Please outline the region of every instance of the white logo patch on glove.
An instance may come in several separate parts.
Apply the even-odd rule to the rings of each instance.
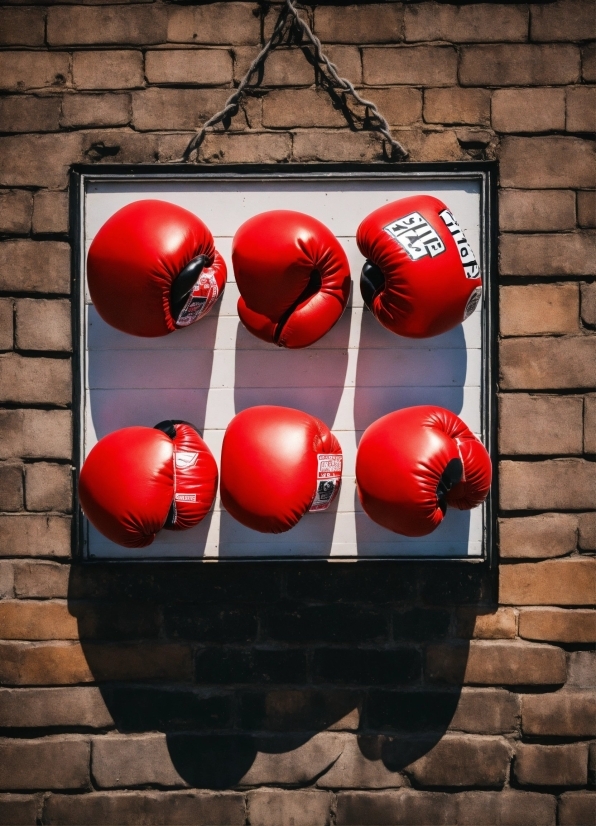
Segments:
[[[426,256],[435,257],[445,251],[445,245],[437,233],[421,214],[417,212],[413,212],[384,227],[384,231],[388,233],[404,250],[412,260],[416,261]]]
[[[340,489],[343,464],[343,456],[340,454],[317,454],[318,461],[317,482],[315,495],[308,512],[317,512],[326,510],[336,497]]]
[[[480,269],[473,252],[463,232],[455,219],[448,209],[446,209],[439,213],[444,222],[455,241],[462,263],[466,277],[472,279],[481,277]]]

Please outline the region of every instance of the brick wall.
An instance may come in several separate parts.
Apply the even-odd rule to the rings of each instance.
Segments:
[[[596,494],[595,15],[592,0],[563,0],[541,4],[325,3],[304,10],[338,68],[379,105],[413,160],[436,161],[496,158],[500,163],[500,573],[498,602],[479,566],[351,565],[315,566],[71,565],[72,431],[67,172],[73,162],[164,162],[181,155],[193,130],[222,103],[273,25],[275,11],[253,2],[178,4],[90,0],[34,5],[6,1],[0,9],[0,233],[0,511],[0,823],[296,824],[594,824],[595,813],[596,731],[595,594]],[[342,114],[314,84],[313,69],[298,47],[272,53],[261,85],[226,131],[208,136],[201,156],[208,162],[382,161],[379,141],[367,132],[350,132]]]

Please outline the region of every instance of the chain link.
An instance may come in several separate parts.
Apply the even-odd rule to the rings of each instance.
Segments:
[[[190,162],[192,154],[198,152],[206,136],[207,130],[235,114],[238,110],[240,101],[246,92],[252,78],[262,67],[269,53],[283,42],[284,36],[294,25],[303,37],[308,40],[314,49],[314,61],[321,75],[325,87],[330,93],[339,92],[343,94],[345,107],[345,94],[351,95],[358,104],[365,108],[363,127],[380,133],[391,148],[388,158],[392,160],[405,160],[408,156],[408,152],[391,134],[389,125],[374,103],[361,97],[357,92],[351,82],[339,75],[337,67],[327,57],[322,50],[322,44],[305,21],[300,16],[292,0],[285,0],[272,33],[262,49],[250,65],[235,91],[226,101],[223,108],[208,119],[189,143],[181,158],[182,162]]]

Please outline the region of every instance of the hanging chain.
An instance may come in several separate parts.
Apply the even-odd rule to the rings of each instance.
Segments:
[[[339,75],[337,67],[327,57],[323,52],[321,43],[309,26],[299,15],[293,0],[285,0],[270,38],[250,65],[235,91],[226,101],[222,110],[214,114],[191,139],[182,157],[182,162],[189,162],[193,153],[198,151],[205,138],[208,129],[230,117],[237,112],[240,101],[255,74],[261,69],[269,53],[282,42],[289,20],[299,28],[301,35],[305,36],[314,48],[314,60],[330,92],[337,91],[351,95],[359,105],[365,108],[367,126],[373,131],[379,132],[391,147],[391,158],[401,160],[408,158],[408,152],[391,134],[389,125],[374,103],[363,98],[358,94],[351,82]]]

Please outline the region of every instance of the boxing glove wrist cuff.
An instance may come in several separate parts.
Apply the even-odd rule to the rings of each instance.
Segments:
[[[199,255],[190,262],[180,273],[173,284],[170,293],[170,310],[175,323],[179,327],[189,326],[198,320],[209,311],[218,298],[219,290],[215,276],[208,264],[208,258],[203,255]]]
[[[343,456],[340,454],[318,454],[317,481],[314,499],[309,508],[309,512],[318,512],[326,510],[335,499],[340,491],[343,466]]]

